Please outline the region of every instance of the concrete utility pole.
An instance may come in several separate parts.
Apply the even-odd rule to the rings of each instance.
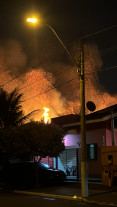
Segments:
[[[81,130],[81,193],[82,197],[88,197],[88,183],[87,168],[86,151],[86,129],[85,112],[85,87],[84,70],[84,50],[82,46],[81,45],[80,60],[80,68],[79,72],[80,78],[80,101],[81,107],[80,114]]]

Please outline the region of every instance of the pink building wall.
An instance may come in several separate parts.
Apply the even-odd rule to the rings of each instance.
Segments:
[[[89,144],[97,143],[99,147],[104,146],[105,145],[106,133],[106,129],[104,128],[99,128],[97,129],[87,130],[86,135],[86,143]]]
[[[47,157],[49,156],[46,157],[41,159],[41,163],[42,162],[49,165],[51,167],[55,166],[54,165],[53,161],[53,157]],[[35,161],[38,162],[40,157],[41,156],[35,156]]]
[[[87,126],[86,133],[86,144],[97,144],[97,149],[98,157],[97,155],[98,159],[96,160],[88,160],[88,178],[100,178],[101,180],[101,156],[100,152],[101,154],[100,148],[101,150],[101,146],[105,146],[106,142],[105,143],[106,139],[106,129],[104,121],[103,123],[94,123],[90,125]],[[80,178],[81,174],[81,151],[79,148],[78,153],[78,175]]]
[[[111,130],[110,129],[106,129],[106,146],[112,146],[112,139]],[[115,132],[115,144],[117,147],[117,131],[115,130],[114,134]]]
[[[105,146],[106,142],[105,143],[106,137],[106,129],[104,128],[95,128],[93,129],[87,129],[86,134],[86,144],[89,144],[98,143],[99,148],[101,146]],[[66,147],[69,146],[75,146],[80,144],[81,142],[81,135],[79,134],[67,134],[64,138],[64,140],[65,138],[64,143]],[[110,135],[109,136],[110,138]]]
[[[112,146],[112,141],[111,128],[111,121],[109,120],[106,124],[106,146]],[[116,129],[114,129],[115,141],[115,145],[117,145],[117,133]]]
[[[111,133],[111,129],[108,129],[107,127],[106,132],[106,146],[112,146],[112,140]]]
[[[117,132],[115,128],[115,144],[117,147]]]

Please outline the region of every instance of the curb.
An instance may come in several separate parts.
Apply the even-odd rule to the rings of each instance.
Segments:
[[[108,206],[117,206],[117,203],[101,202],[99,201],[88,200],[87,199],[83,202],[89,203],[101,205]]]
[[[117,203],[102,202],[93,200],[89,200],[86,198],[84,198],[79,196],[73,195],[75,196],[67,196],[52,194],[40,193],[36,192],[22,191],[16,190],[12,190],[14,191],[8,191],[11,193],[22,195],[38,196],[43,197],[54,198],[66,200],[80,201],[81,202],[89,203],[107,206],[117,206]]]
[[[67,196],[52,194],[40,193],[36,192],[22,191],[15,190],[13,191],[9,191],[16,194],[30,195],[35,196],[47,197],[54,198],[69,200],[73,200],[84,201],[84,198],[83,198],[79,196],[73,195],[75,196]]]

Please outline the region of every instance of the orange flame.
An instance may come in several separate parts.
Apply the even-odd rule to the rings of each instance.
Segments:
[[[49,118],[49,113],[48,112],[50,111],[49,108],[44,107],[43,109],[45,110],[45,111],[43,115],[44,119],[44,123],[50,123],[51,121],[50,116]]]

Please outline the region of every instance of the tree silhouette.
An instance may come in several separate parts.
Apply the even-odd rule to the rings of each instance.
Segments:
[[[11,126],[17,126],[25,122],[25,120],[29,118],[32,114],[34,111],[26,115],[24,115],[24,113],[22,109],[21,100],[21,99],[23,95],[18,93],[18,90],[15,88],[11,93],[7,93],[6,91],[1,88],[0,89],[0,128],[3,128]]]

